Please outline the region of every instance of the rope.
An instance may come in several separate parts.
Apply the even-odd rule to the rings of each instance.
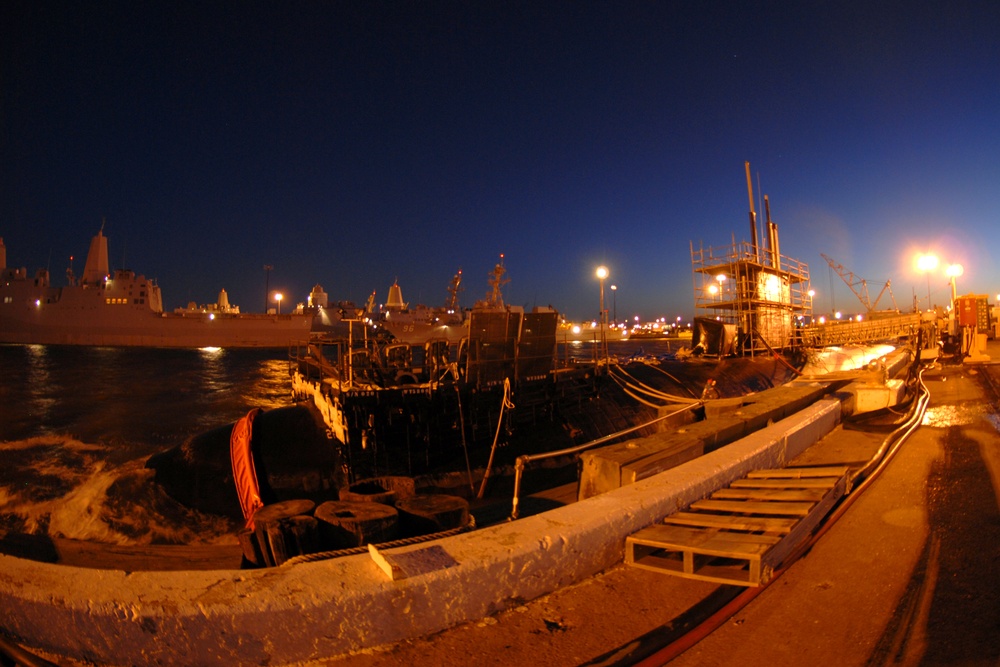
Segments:
[[[459,419],[459,423],[461,431],[462,443],[470,486],[470,491],[474,491],[474,484],[466,438],[464,421],[464,417],[461,400],[461,394],[459,386],[456,383],[455,388],[458,405]]]
[[[435,533],[408,538],[404,538],[374,545],[377,549],[382,550],[411,545],[441,539],[476,529],[475,519],[470,515],[470,522],[464,526]],[[369,552],[368,544],[358,547],[299,555],[285,561],[280,567],[302,563],[333,559],[353,555],[363,554]]]
[[[510,383],[509,378],[504,378],[504,390],[498,423],[488,462],[480,488],[476,498],[481,499],[484,497],[486,486],[491,473],[500,433],[502,426],[504,409],[509,410],[515,407],[510,398]]]
[[[627,385],[637,391],[673,402],[684,403],[694,403],[700,400],[692,394],[691,398],[679,396],[674,394],[658,391],[639,381],[618,366],[612,368],[612,374],[618,373],[624,376],[630,380]],[[672,379],[676,379],[672,376],[659,369],[655,369],[665,374]]]
[[[639,389],[632,390],[630,385],[611,374],[611,379],[620,386],[623,392],[634,400],[643,405],[656,409],[665,406],[662,404],[655,403],[646,400],[640,396],[635,392],[642,391]],[[644,392],[643,393],[651,394],[654,392]],[[689,403],[686,399],[683,403]]]

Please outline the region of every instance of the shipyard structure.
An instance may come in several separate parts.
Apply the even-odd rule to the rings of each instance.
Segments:
[[[808,264],[781,254],[777,226],[771,219],[768,198],[764,198],[766,216],[764,232],[759,234],[748,161],[746,169],[750,208],[751,242],[737,242],[734,237],[730,245],[717,247],[691,246],[695,315],[695,346],[698,351],[719,356],[767,353],[795,346],[799,341],[798,330],[806,319],[812,319],[812,294]],[[758,241],[763,235],[765,242]]]

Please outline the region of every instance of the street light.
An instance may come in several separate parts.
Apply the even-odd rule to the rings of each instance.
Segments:
[[[919,271],[927,274],[927,286],[928,310],[931,310],[930,284],[930,274],[939,266],[939,259],[935,254],[921,254],[917,259],[917,267]]]
[[[964,267],[960,264],[951,264],[946,269],[945,273],[949,277],[951,285],[952,301],[952,305],[953,309],[957,298],[957,293],[956,278],[960,276],[964,273]]]
[[[613,326],[617,326],[617,317],[616,298],[617,286],[613,284],[610,287],[613,297]]]
[[[605,320],[604,297],[604,284],[609,274],[609,270],[603,265],[596,268],[596,276],[599,280],[600,288],[600,320],[603,326]]]
[[[601,336],[602,354],[606,355],[607,351],[605,326],[606,320],[606,313],[604,305],[604,284],[609,274],[609,269],[605,266],[601,265],[596,270],[596,275],[599,280],[600,288],[600,312]]]
[[[265,272],[265,304],[264,313],[266,314],[268,310],[268,297],[270,293],[269,290],[269,274],[272,269],[273,271],[273,265],[265,264],[263,268]]]
[[[283,298],[283,294],[279,292],[280,293],[276,293],[274,297],[277,304],[277,314],[281,315],[280,314],[280,305]]]

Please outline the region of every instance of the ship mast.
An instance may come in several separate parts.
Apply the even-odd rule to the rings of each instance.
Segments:
[[[491,287],[491,293],[487,298],[487,306],[495,308],[503,308],[504,306],[501,291],[501,287],[511,281],[506,277],[506,270],[503,264],[504,255],[501,252],[500,258],[489,278],[489,284]]]
[[[449,311],[456,312],[459,310],[458,295],[461,290],[460,286],[462,275],[462,271],[460,267],[456,274],[452,279],[448,289],[449,296],[446,302],[446,307]]]

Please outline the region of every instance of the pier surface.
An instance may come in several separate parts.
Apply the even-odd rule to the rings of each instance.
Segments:
[[[669,662],[670,666],[771,667],[807,664],[822,666],[946,664],[993,665],[1000,663],[1000,648],[995,639],[1000,626],[1000,569],[1000,425],[996,414],[997,398],[987,387],[1000,387],[1000,341],[988,342],[989,363],[934,367],[923,376],[932,396],[925,420],[878,478],[814,546],[748,604],[723,620],[722,625]],[[728,599],[727,588],[618,565],[596,576],[511,610],[433,636],[400,643],[385,650],[319,663],[328,667],[378,667],[399,664],[432,664],[445,656],[458,662],[492,665],[530,664],[543,655],[548,666],[662,664],[651,655],[674,626],[711,611],[698,607],[705,599],[719,607],[718,599]],[[824,441],[804,452],[795,463],[812,465],[862,454],[872,443]]]
[[[687,580],[621,565],[625,536],[740,474],[740,468],[793,462],[808,465],[865,460],[878,446],[878,437],[824,438],[793,451],[766,438],[727,446],[725,459],[708,456],[647,480],[547,513],[441,541],[453,565],[402,581],[390,581],[368,555],[259,571],[127,572],[64,567],[0,555],[0,606],[10,611],[2,629],[31,649],[89,664],[133,664],[156,662],[219,664],[248,663],[338,665],[441,664],[460,661],[498,665],[534,663],[543,655],[547,665],[632,664],[652,650],[665,626],[686,623],[733,587]],[[935,367],[925,375],[932,399],[926,419],[881,476],[815,546],[719,628],[674,660],[674,664],[746,665],[928,663],[996,664],[1000,651],[993,640],[1000,623],[1000,578],[995,569],[1000,528],[1000,434],[981,375],[1000,377],[992,363]],[[820,400],[805,421],[816,424],[826,412]],[[990,358],[1000,362],[1000,346],[990,346]]]

